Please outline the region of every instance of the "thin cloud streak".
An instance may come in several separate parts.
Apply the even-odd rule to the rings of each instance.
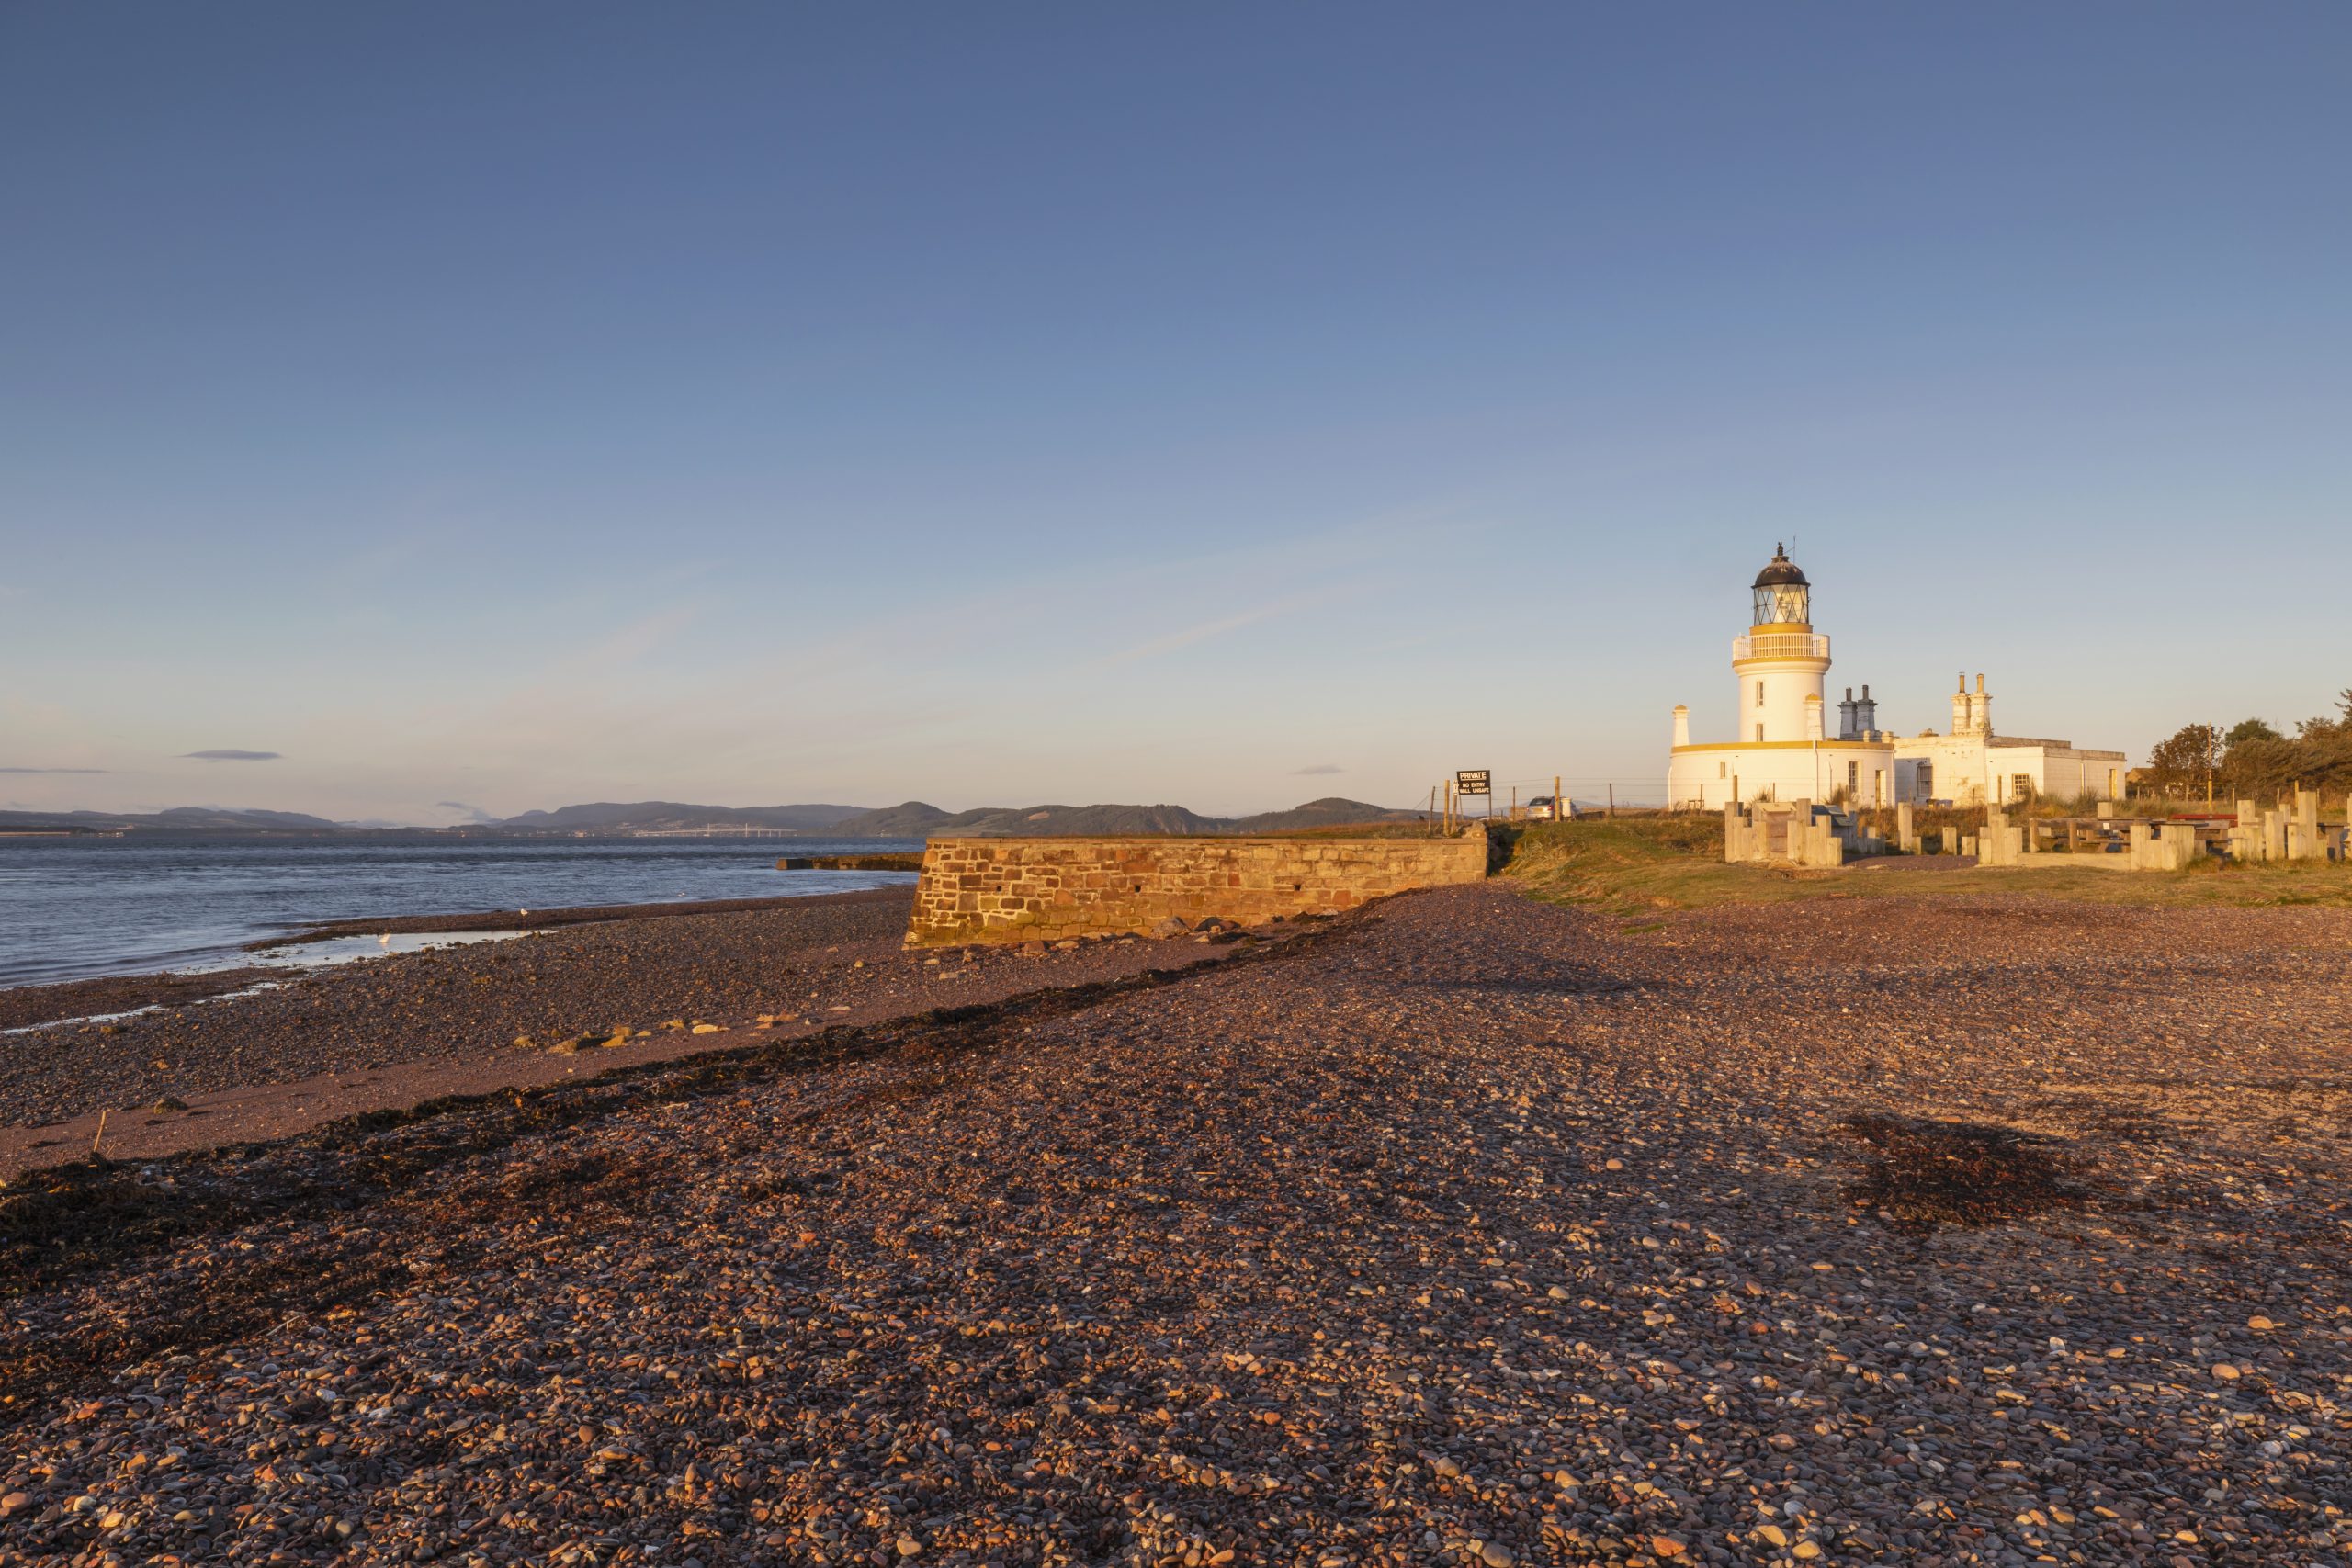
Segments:
[[[184,759],[211,761],[263,761],[281,759],[283,754],[273,751],[265,751],[232,749],[214,749],[178,754]]]
[[[1114,668],[1189,647],[1278,616],[1328,602],[1348,592],[1362,592],[1362,584],[1314,588],[1272,600],[1228,616],[1186,627],[1112,654],[1096,662],[1095,669]]]

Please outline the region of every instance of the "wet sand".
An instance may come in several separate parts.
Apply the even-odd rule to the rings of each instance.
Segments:
[[[259,952],[333,939],[389,933],[536,931],[575,925],[794,908],[808,903],[811,897],[851,898],[876,895],[911,897],[911,883],[904,889],[884,888],[841,894],[673,902],[386,917],[311,923],[287,934],[246,942],[245,951]]]
[[[98,977],[59,983],[0,988],[0,1030],[26,1027],[58,1020],[83,1019],[154,1007],[174,1008],[245,988],[258,983],[284,977],[284,971],[267,966],[248,966],[214,971],[162,973]],[[0,1055],[8,1048],[0,1043]]]

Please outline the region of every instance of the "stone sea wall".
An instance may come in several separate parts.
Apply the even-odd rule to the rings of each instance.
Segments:
[[[1340,912],[1383,896],[1416,888],[1482,880],[1487,874],[1487,839],[1479,831],[1462,839],[1353,839],[1133,837],[1103,838],[936,839],[926,847],[908,941],[911,946],[1017,942],[1146,931],[1172,916],[1193,923],[1212,917],[1249,925],[1281,917]]]

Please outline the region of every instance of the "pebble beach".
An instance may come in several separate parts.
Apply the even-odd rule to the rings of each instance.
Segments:
[[[1487,886],[1410,894],[1340,919],[1213,944],[1142,942],[975,959],[986,982],[927,979],[876,895],[746,957],[694,958],[697,922],[779,919],[761,911],[607,924],[436,956],[429,985],[481,1002],[395,1041],[370,1032],[363,997],[295,1012],[301,991],[197,1005],[139,1028],[177,1027],[180,1059],[221,1061],[175,1019],[267,1019],[274,1072],[309,1072],[363,1049],[464,1052],[536,1007],[544,1032],[625,1023],[619,992],[568,989],[634,953],[644,1015],[724,1014],[726,1049],[626,1062],[596,1076],[348,1118],[255,1145],[20,1170],[0,1194],[0,1562],[1061,1563],[2340,1563],[2352,1543],[2352,918],[2326,909],[2132,909],[2004,897],[1844,900],[1611,919]],[[492,951],[570,942],[582,956],[509,992]],[[11,1091],[58,1115],[85,1109],[51,1077],[12,1066]],[[864,1012],[807,1016],[838,989],[888,986]],[[390,987],[397,960],[322,984]],[[795,1001],[794,1033],[757,1025]]]

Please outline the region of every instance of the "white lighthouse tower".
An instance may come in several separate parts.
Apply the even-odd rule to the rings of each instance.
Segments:
[[[1752,624],[1733,642],[1732,665],[1736,684],[1733,739],[1691,744],[1687,707],[1676,708],[1668,781],[1668,802],[1677,807],[1715,809],[1734,800],[1843,800],[1866,807],[1890,799],[1893,739],[1860,724],[1861,715],[1875,716],[1868,702],[1842,702],[1837,732],[1825,733],[1825,680],[1831,664],[1830,638],[1813,629],[1809,581],[1781,546],[1752,583]]]
[[[1814,632],[1810,618],[1810,585],[1804,572],[1787,557],[1784,546],[1776,546],[1776,553],[1752,584],[1753,623],[1748,632],[1733,641],[1733,669],[1739,686],[1739,739],[1757,743],[1822,740],[1824,680],[1830,664],[1830,638]]]

